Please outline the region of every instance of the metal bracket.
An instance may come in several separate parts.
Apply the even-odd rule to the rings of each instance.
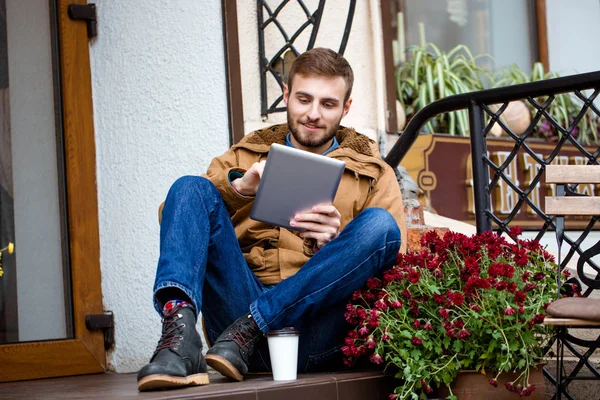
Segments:
[[[88,4],[70,4],[68,7],[68,15],[70,19],[75,20],[82,20],[86,21],[87,27],[87,34],[89,39],[93,38],[97,36],[97,20],[96,7],[94,3]]]
[[[112,311],[108,311],[102,314],[87,314],[85,318],[85,324],[87,329],[91,331],[98,330],[102,330],[104,334],[104,339],[105,349],[109,349],[114,343],[114,317]]]

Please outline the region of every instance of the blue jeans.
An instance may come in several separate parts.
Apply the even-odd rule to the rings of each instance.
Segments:
[[[345,305],[354,291],[362,287],[368,278],[375,276],[394,263],[400,246],[400,232],[395,220],[386,210],[378,208],[365,209],[345,227],[338,237],[319,250],[296,274],[272,286],[264,286],[249,268],[243,256],[230,218],[219,192],[207,178],[187,176],[177,180],[170,189],[163,209],[160,236],[160,253],[154,290],[154,303],[158,312],[162,309],[157,292],[167,288],[178,288],[191,299],[197,310],[202,312],[209,341],[213,343],[222,332],[239,317],[250,311],[262,332],[292,326],[301,330],[298,363],[299,372],[341,368],[343,356],[340,351],[348,328],[344,319]],[[262,371],[271,369],[265,340],[262,340],[251,359],[249,367],[251,371]]]

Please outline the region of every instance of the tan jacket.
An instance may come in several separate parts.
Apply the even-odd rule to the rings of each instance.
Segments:
[[[249,219],[254,197],[244,196],[235,191],[229,182],[229,173],[233,171],[244,173],[252,164],[265,158],[272,143],[285,144],[285,139],[289,130],[287,123],[256,131],[246,136],[223,155],[213,159],[205,176],[212,181],[219,191],[230,214],[244,257],[250,267],[263,284],[272,285],[296,273],[309,259],[313,254],[312,250],[314,242],[300,238],[297,232]],[[364,209],[370,207],[378,207],[386,209],[394,216],[400,228],[403,241],[401,251],[405,252],[405,241],[406,235],[404,209],[398,184],[393,169],[381,159],[375,142],[351,129],[340,127],[336,136],[340,146],[326,155],[330,157],[340,159],[346,162],[346,169],[342,177],[334,203],[341,215],[341,230]]]

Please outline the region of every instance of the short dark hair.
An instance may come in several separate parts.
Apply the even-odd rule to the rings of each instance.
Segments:
[[[295,59],[290,69],[287,82],[290,92],[295,74],[306,76],[312,75],[330,77],[342,77],[346,84],[347,90],[344,103],[349,99],[352,90],[354,79],[352,68],[346,59],[340,54],[328,48],[314,48],[305,52]]]

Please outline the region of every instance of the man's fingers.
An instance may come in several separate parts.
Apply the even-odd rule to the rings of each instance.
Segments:
[[[256,165],[256,171],[259,177],[262,178],[262,175],[264,171],[265,163],[266,165],[266,160],[263,160],[258,163],[254,164]]]
[[[341,224],[339,217],[333,216],[329,216],[324,214],[316,213],[300,213],[295,215],[292,221],[297,223],[308,222],[314,222],[325,227],[330,226],[335,228],[339,228]]]
[[[333,205],[329,204],[323,204],[319,205],[315,205],[311,210],[313,213],[321,214],[325,214],[330,216],[333,217],[341,218],[341,215],[337,209]]]
[[[310,238],[317,240],[317,244],[319,248],[325,244],[336,238],[337,236],[336,232],[322,232],[308,231],[304,231],[299,234],[299,236],[305,239]]]

